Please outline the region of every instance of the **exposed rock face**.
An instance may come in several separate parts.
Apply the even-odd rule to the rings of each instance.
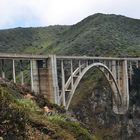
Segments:
[[[108,84],[103,80],[100,85],[96,85],[96,88],[87,91],[87,93],[81,93],[78,91],[85,91],[82,89],[88,89],[91,85],[87,86],[85,82],[84,79],[81,83],[83,86],[78,89],[76,94],[74,98],[73,99],[70,109],[78,120],[79,120],[93,133],[97,136],[97,138],[105,140],[136,140],[140,139],[140,107],[136,106],[135,104],[131,104],[130,107],[129,111],[124,115],[118,115],[113,112],[112,107],[112,99],[111,95],[112,95],[110,90]],[[80,96],[82,96],[84,95],[83,99],[79,101]],[[85,87],[84,88],[84,83],[85,83]],[[74,102],[78,101],[77,102],[77,103]]]

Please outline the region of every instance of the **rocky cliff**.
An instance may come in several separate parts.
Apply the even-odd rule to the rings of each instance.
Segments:
[[[106,80],[101,73],[96,70],[93,70],[82,79],[81,83],[76,91],[75,95],[72,100],[72,102],[70,108],[71,113],[87,127],[92,133],[96,135],[98,139],[103,140],[139,140],[140,138],[140,107],[138,104],[139,101],[136,103],[136,92],[135,92],[131,90],[130,93],[130,106],[128,111],[126,115],[121,115],[115,114],[112,110],[112,92]]]

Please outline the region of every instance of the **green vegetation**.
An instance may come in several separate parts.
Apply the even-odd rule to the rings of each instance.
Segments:
[[[133,19],[118,15],[95,14],[95,15],[90,16],[78,23],[74,25],[70,26],[54,26],[34,28],[20,28],[5,30],[0,30],[0,51],[3,52],[23,53],[44,54],[49,54],[70,55],[89,55],[93,56],[94,55],[99,56],[97,55],[104,56],[122,56],[120,57],[129,56],[140,56],[140,20],[136,19]]]
[[[33,96],[33,99],[27,98],[26,97],[26,93],[24,89],[20,88],[19,88],[14,84],[1,80],[0,81],[1,85],[0,86],[0,101],[1,99],[0,106],[0,136],[4,139],[20,139],[18,140],[25,139],[33,139],[44,140],[48,139],[67,140],[81,140],[81,138],[84,140],[95,140],[95,136],[94,138],[86,129],[82,127],[80,123],[76,122],[73,122],[69,119],[68,119],[64,113],[58,113],[63,110],[57,108],[59,107],[55,105],[50,103],[43,97],[39,96],[40,100],[38,103],[34,100],[38,99],[38,97]],[[38,107],[40,106],[47,101],[47,105],[53,106],[53,110],[52,114],[45,113],[42,108]]]
[[[118,15],[95,14],[95,15],[90,16],[78,23],[71,26],[54,26],[34,28],[18,28],[14,29],[0,30],[0,52],[18,53],[43,54],[72,55],[102,56],[116,56],[123,57],[140,56],[140,20],[136,19],[133,19]],[[41,140],[45,139],[70,140],[92,140],[97,139],[89,133],[80,123],[70,121],[65,115],[65,110],[54,104],[49,103],[46,97],[38,96],[34,96],[34,100],[23,98],[28,92],[7,81],[3,82],[1,80],[0,87],[0,138],[9,139],[36,139]],[[108,135],[114,138],[119,136],[119,119],[113,113],[111,109],[112,105],[111,98],[111,92],[103,76],[96,70],[91,70],[82,80],[72,101],[71,108],[75,114],[78,113],[77,116],[81,122],[85,123],[87,128],[92,131],[100,139],[109,139]],[[139,70],[135,70],[136,75],[133,76],[133,80],[132,91],[130,97],[132,104],[139,104],[140,81],[139,80]],[[43,112],[42,108],[46,105],[54,111],[51,115]],[[9,63],[7,63],[7,75],[11,76],[8,70]],[[95,103],[100,105],[93,109]],[[101,124],[100,119],[104,121],[105,125]],[[28,70],[24,72],[27,76]],[[102,100],[101,104],[98,100]],[[19,80],[19,75],[16,79]],[[107,117],[109,120],[105,121]]]
[[[0,51],[2,52],[23,53],[23,51],[26,53],[40,54],[41,53],[45,51],[43,50],[47,48],[55,41],[56,41],[60,34],[66,30],[67,30],[68,27],[66,26],[51,26],[42,28],[41,27],[37,28],[19,28],[13,29],[1,30],[0,33]]]

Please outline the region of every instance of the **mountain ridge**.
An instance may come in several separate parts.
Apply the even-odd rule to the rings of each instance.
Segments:
[[[39,54],[47,54],[70,55],[78,55],[101,56],[140,56],[140,19],[134,19],[127,17],[119,15],[109,14],[104,14],[98,13],[93,15],[89,16],[76,24],[72,25],[59,25],[44,27],[19,28],[4,30],[0,30],[0,52],[11,52]]]

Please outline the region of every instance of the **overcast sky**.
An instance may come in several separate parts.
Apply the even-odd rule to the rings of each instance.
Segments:
[[[68,25],[74,24],[80,21],[86,17],[93,14],[97,13],[118,14],[124,15],[130,17],[140,19],[140,0],[0,0],[0,29],[19,27],[44,26],[60,24],[63,25],[67,24]]]

